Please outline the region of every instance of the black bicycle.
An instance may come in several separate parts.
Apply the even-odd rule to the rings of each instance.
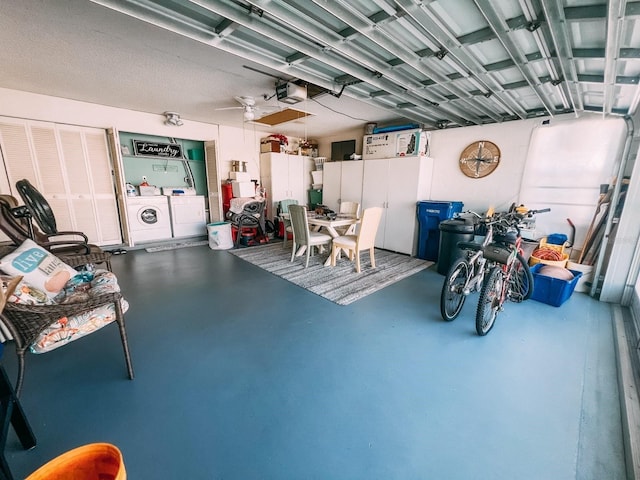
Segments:
[[[458,316],[468,295],[475,291],[481,291],[476,316],[476,332],[483,337],[492,329],[498,312],[502,310],[504,302],[508,299],[515,302],[519,302],[529,299],[533,291],[533,277],[521,249],[522,239],[517,225],[525,218],[550,209],[528,211],[523,207],[511,207],[509,212],[488,214],[484,217],[474,212],[468,212],[476,218],[477,224],[484,227],[486,234],[483,243],[461,242],[457,246],[465,251],[465,256],[455,261],[448,271],[442,288],[440,306],[442,318],[447,321],[452,321]]]

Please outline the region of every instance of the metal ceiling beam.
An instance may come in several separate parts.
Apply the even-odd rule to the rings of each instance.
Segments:
[[[566,27],[566,20],[564,16],[564,11],[556,0],[540,0],[544,15],[547,21],[544,28],[548,28],[560,66],[566,84],[570,102],[573,110],[577,112],[584,110],[584,106],[581,89],[579,85],[576,68],[573,58],[570,41]]]
[[[525,56],[509,35],[509,30],[508,26],[500,16],[490,0],[473,0],[479,10],[485,18],[489,25],[494,31],[509,56],[511,57],[525,79],[530,85],[544,107],[552,117],[555,113],[555,107],[540,86],[533,70],[527,61]]]
[[[465,98],[465,91],[450,84],[449,79],[432,69],[428,69],[420,57],[408,47],[386,33],[384,26],[374,23],[366,16],[355,12],[353,8],[347,8],[342,1],[336,0],[329,2],[313,0],[316,5],[357,31],[359,35],[366,38],[391,54],[422,75],[440,85],[445,89],[461,97]],[[475,123],[481,123],[481,119],[471,114],[466,110],[459,109],[454,106],[447,106],[447,108],[454,109],[457,114],[467,118]],[[400,74],[389,68],[385,75],[397,76]],[[441,102],[446,102],[446,98],[442,97]],[[306,19],[302,19],[303,23],[308,23]],[[351,42],[347,42],[348,47]],[[424,87],[423,83],[420,88]],[[420,93],[419,89],[416,93]]]
[[[417,4],[410,0],[396,0],[399,6],[415,21],[416,25],[424,31],[426,35],[431,37],[444,48],[448,57],[452,57],[458,68],[465,71],[465,75],[476,80],[483,91],[491,96],[491,100],[510,114],[514,114],[522,118],[526,118],[526,113],[523,107],[513,100],[498,81],[486,70],[479,60],[460,43],[453,32],[431,11],[427,11],[430,2],[421,2]],[[488,111],[489,116],[492,116],[492,112]]]
[[[231,36],[218,36],[212,29],[177,18],[175,12],[164,11],[147,0],[139,0],[122,2],[117,0],[90,0],[95,3],[154,25],[199,42],[219,49],[280,72],[290,77],[299,78],[331,91],[335,89],[333,79],[321,76],[301,65],[293,65],[285,63],[274,55],[269,56],[267,52],[257,50],[254,45],[244,45],[236,40]],[[395,109],[395,102],[385,98],[377,99],[367,95],[350,92],[346,95],[384,109]],[[407,118],[416,122],[433,125],[436,120],[442,117],[442,113],[435,113],[430,116],[425,113],[419,114],[412,113]],[[246,12],[231,11],[231,16],[220,15],[235,21],[233,17],[250,23],[255,21],[255,17],[247,18]]]
[[[587,5],[572,7],[565,7],[564,12],[565,18],[569,21],[600,20],[608,17],[608,9],[606,3],[595,5]],[[640,16],[640,4],[639,0],[634,2],[627,2],[624,12],[624,17]]]
[[[616,72],[616,65],[619,54],[626,6],[626,0],[609,0],[608,4],[606,38],[606,47],[604,77],[605,89],[603,105],[603,111],[604,115],[612,113],[614,101]]]
[[[251,4],[255,5],[276,19],[288,25],[293,30],[314,39],[330,51],[338,52],[346,58],[353,59],[353,63],[345,61],[339,62],[334,61],[332,65],[378,88],[388,90],[400,98],[412,103],[416,103],[421,107],[457,122],[461,120],[472,119],[463,112],[441,104],[447,99],[429,93],[421,84],[401,74],[379,58],[364,51],[351,42],[345,42],[344,37],[334,31],[315,22],[309,22],[307,17],[300,12],[280,2],[273,2],[269,0],[249,0]],[[370,75],[354,74],[354,65],[360,65],[382,74],[382,78],[377,80]],[[359,31],[359,25],[339,17],[348,26]],[[310,54],[314,58],[324,63],[328,63],[323,51],[321,56]],[[298,48],[298,43],[290,42],[289,47],[293,49]],[[433,103],[438,103],[441,109],[435,109]],[[372,22],[368,18],[361,22]],[[479,123],[480,119],[474,119]]]
[[[537,0],[518,0],[525,14],[525,17],[529,19],[531,25],[536,26],[535,28],[529,28],[543,61],[551,78],[547,81],[551,82],[562,102],[564,110],[571,106],[570,101],[570,93],[561,73],[561,68],[557,58],[553,54],[553,41],[549,33],[548,28],[538,28],[543,24],[544,17],[542,13],[542,8]],[[525,56],[529,59],[528,55]]]
[[[572,50],[574,58],[593,58],[604,59],[607,53],[605,48],[575,48]],[[640,48],[619,48],[619,59],[636,59],[640,58]]]

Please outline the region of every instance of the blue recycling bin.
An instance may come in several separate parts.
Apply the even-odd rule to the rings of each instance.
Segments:
[[[453,218],[454,214],[462,211],[463,206],[463,202],[457,201],[419,201],[417,204],[417,215],[419,226],[418,249],[417,257],[426,260],[437,261],[438,257],[440,236],[439,227],[440,222],[444,220]]]

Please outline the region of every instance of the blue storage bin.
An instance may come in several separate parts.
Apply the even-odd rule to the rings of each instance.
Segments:
[[[567,235],[558,233],[554,233],[549,235],[548,235],[546,240],[548,244],[560,245],[564,245],[568,238]]]
[[[568,281],[540,274],[538,271],[546,265],[539,263],[530,268],[534,279],[532,299],[544,303],[557,307],[561,306],[564,302],[570,298],[579,280],[583,273],[575,270],[569,270],[574,276],[573,280]]]
[[[417,214],[419,226],[417,257],[421,259],[436,261],[438,260],[439,244],[440,238],[439,225],[441,221],[453,218],[454,214],[462,211],[463,206],[463,202],[455,201],[419,201],[417,204]]]

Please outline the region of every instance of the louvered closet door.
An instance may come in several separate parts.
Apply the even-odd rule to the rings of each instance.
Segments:
[[[7,179],[13,195],[19,197],[15,188],[16,181],[26,177],[45,196],[55,214],[58,230],[73,230],[85,232],[92,243],[103,245],[121,244],[122,240],[114,187],[111,172],[111,166],[105,130],[22,120],[0,118],[0,145],[7,174]]]

